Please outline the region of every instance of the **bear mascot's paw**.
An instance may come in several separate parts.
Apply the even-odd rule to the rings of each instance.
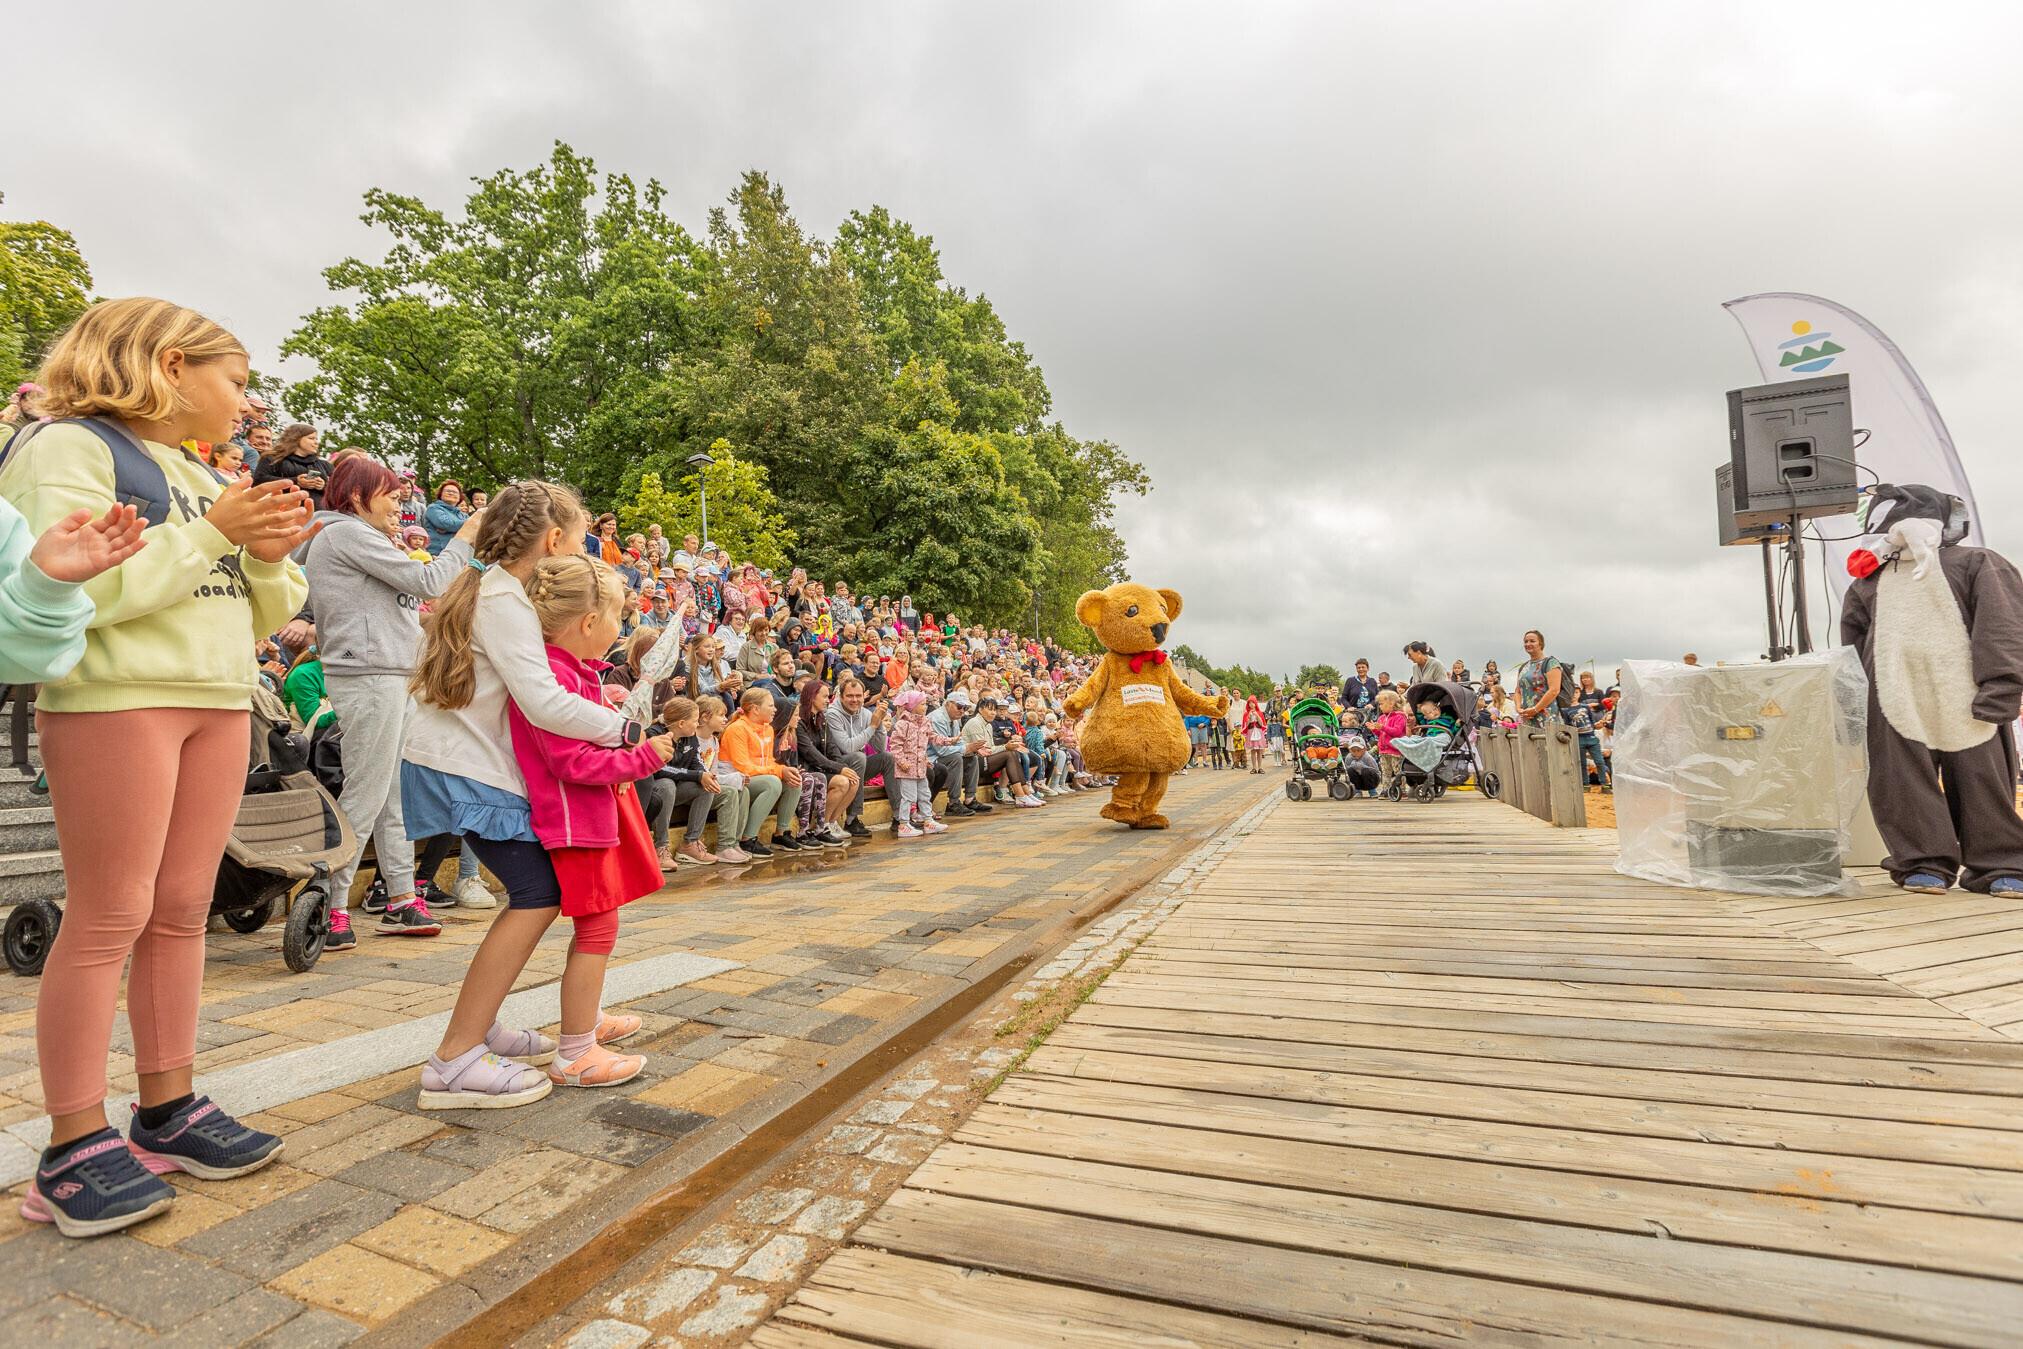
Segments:
[[[1079,742],[1089,771],[1117,776],[1110,803],[1100,811],[1103,817],[1140,829],[1166,829],[1169,820],[1157,810],[1171,775],[1187,765],[1191,751],[1183,715],[1228,715],[1228,695],[1206,698],[1181,682],[1162,647],[1183,603],[1179,592],[1126,582],[1083,594],[1076,605],[1077,618],[1094,632],[1107,651],[1084,683],[1063,704],[1070,718],[1088,717]]]

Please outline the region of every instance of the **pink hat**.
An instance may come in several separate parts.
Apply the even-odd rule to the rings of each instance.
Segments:
[[[905,687],[893,696],[892,701],[895,708],[909,712],[923,705],[925,701],[925,694],[917,688]]]

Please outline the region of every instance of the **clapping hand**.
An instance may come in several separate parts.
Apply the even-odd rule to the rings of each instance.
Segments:
[[[115,505],[102,517],[95,517],[90,508],[80,508],[49,527],[37,540],[28,557],[51,580],[80,584],[111,569],[137,553],[145,544],[141,534],[146,527],[133,507]]]

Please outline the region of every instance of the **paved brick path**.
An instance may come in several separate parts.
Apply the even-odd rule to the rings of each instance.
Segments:
[[[620,951],[627,966],[703,952],[737,967],[623,1004],[646,1019],[649,1072],[636,1083],[603,1092],[562,1092],[530,1110],[423,1114],[414,1109],[416,1073],[409,1067],[279,1104],[253,1118],[290,1139],[284,1161],[239,1182],[186,1185],[172,1214],[111,1239],[73,1244],[0,1212],[0,1307],[10,1343],[122,1343],[161,1334],[199,1345],[339,1343],[377,1326],[386,1338],[420,1340],[480,1312],[640,1201],[692,1170],[923,1013],[1028,946],[1040,931],[1193,847],[1277,784],[1239,773],[1195,773],[1175,783],[1172,832],[1130,834],[1095,816],[1097,800],[1065,797],[1041,811],[1000,811],[937,840],[900,844],[883,838],[840,855],[694,873],[628,910]],[[371,1035],[446,1010],[488,914],[454,914],[442,938],[426,943],[363,936],[359,953],[328,957],[307,975],[289,976],[279,960],[277,927],[251,937],[214,933],[206,975],[199,1075],[321,1048],[338,1057]],[[0,1124],[28,1128],[38,1112],[32,1061],[32,982],[11,981],[0,1003]],[[562,968],[565,934],[545,941],[522,986],[551,982]]]

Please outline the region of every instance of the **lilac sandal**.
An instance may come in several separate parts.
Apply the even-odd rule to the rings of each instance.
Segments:
[[[557,1042],[533,1030],[507,1029],[496,1019],[486,1037],[485,1046],[497,1056],[531,1066],[545,1066],[555,1058]]]
[[[418,1107],[425,1110],[510,1108],[538,1101],[553,1091],[553,1084],[545,1073],[521,1063],[501,1058],[482,1043],[446,1062],[432,1055],[423,1068]]]

